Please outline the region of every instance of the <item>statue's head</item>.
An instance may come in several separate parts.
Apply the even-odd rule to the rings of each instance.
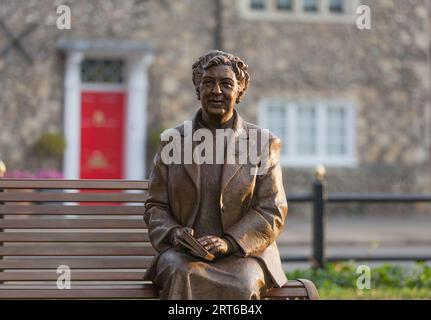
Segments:
[[[239,103],[241,98],[248,87],[249,81],[249,75],[247,71],[248,66],[240,58],[229,53],[217,50],[213,50],[200,57],[192,66],[193,71],[193,75],[192,79],[196,89],[197,98],[201,101],[202,107],[208,114],[217,115],[222,115],[233,110],[234,106]]]

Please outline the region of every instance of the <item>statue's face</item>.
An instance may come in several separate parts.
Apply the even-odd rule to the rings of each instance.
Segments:
[[[228,114],[232,114],[240,89],[234,73],[230,66],[218,65],[219,66],[214,66],[204,71],[200,85],[200,98],[203,110],[205,112],[210,116],[222,116]]]

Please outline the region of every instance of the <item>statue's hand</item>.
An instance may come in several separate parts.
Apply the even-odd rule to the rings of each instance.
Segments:
[[[207,236],[204,236],[196,240],[207,250],[211,253],[214,254],[218,254],[223,255],[228,253],[229,247],[228,242],[224,239],[217,236],[211,235]]]
[[[194,231],[192,228],[188,227],[177,227],[179,228],[175,228],[172,232],[170,239],[171,244],[175,247],[178,248],[182,247],[179,242],[179,240],[183,238],[183,234],[186,232],[193,236],[194,232]]]

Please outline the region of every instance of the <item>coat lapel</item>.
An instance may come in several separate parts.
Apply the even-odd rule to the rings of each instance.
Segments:
[[[197,191],[199,191],[200,191],[201,186],[200,169],[200,165],[196,164],[193,160],[191,164],[186,164],[184,163],[183,165],[186,171],[193,183]],[[198,197],[199,199],[200,195],[200,192],[198,192],[197,198]],[[193,148],[194,148],[196,144],[194,141],[193,144]]]
[[[185,164],[183,165],[186,171],[193,183],[195,187],[196,197],[196,202],[194,208],[192,212],[187,220],[187,226],[192,227],[196,218],[198,210],[200,205],[201,195],[201,189],[200,166],[196,164],[192,163],[193,164]],[[187,192],[187,190],[184,191]]]
[[[183,166],[187,174],[192,181],[195,188],[196,196],[196,202],[193,211],[187,220],[187,226],[192,227],[196,217],[199,208],[201,195],[201,173],[200,166],[193,161],[191,163],[187,164],[183,162]],[[193,136],[194,128],[196,128],[196,121],[199,110],[193,119],[192,126],[192,130],[184,130],[184,126],[180,133],[183,138],[182,150],[181,154],[183,155],[182,159],[184,162],[184,144],[187,141],[192,141],[192,151],[193,151],[197,143],[193,141],[192,136]]]
[[[240,139],[248,139],[248,132],[246,124],[236,111],[234,109],[236,120],[234,124],[234,131],[235,133],[232,139],[234,139],[235,151],[235,164],[230,164],[224,163],[222,173],[221,188],[221,194],[222,196],[226,188],[229,183],[239,170],[244,164],[241,164],[239,160],[239,145]]]
[[[193,133],[196,127],[196,120],[198,112],[194,118],[192,122],[192,126],[191,130],[186,130],[184,126],[181,127],[180,132],[183,141],[182,141],[180,153],[182,156],[181,161],[182,159],[182,164],[185,170],[195,186],[196,190],[200,190],[200,166],[193,161],[189,164],[190,163],[184,163],[184,153],[193,151],[197,143],[193,141],[192,136],[193,138]],[[189,143],[191,142],[192,144],[191,150],[185,150],[185,143]]]

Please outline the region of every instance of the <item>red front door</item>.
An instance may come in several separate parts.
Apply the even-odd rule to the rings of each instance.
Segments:
[[[81,141],[80,164],[80,179],[119,179],[123,178],[123,164],[124,122],[125,92],[102,92],[86,91],[81,93]]]

